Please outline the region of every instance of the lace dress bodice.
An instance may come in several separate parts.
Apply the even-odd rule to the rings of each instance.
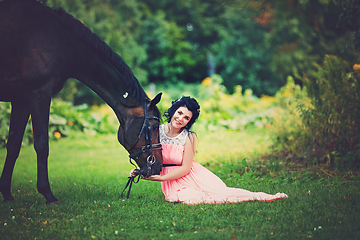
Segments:
[[[185,145],[186,137],[188,134],[187,130],[184,129],[180,134],[175,137],[169,137],[165,134],[164,130],[165,124],[161,125],[159,129],[160,141],[162,144],[166,144],[179,146],[183,146]]]

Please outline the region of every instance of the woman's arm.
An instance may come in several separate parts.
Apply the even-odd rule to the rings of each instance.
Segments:
[[[162,176],[158,175],[153,175],[146,179],[148,180],[157,181],[164,181],[177,179],[184,176],[189,173],[190,170],[194,159],[196,148],[197,139],[195,133],[191,132],[186,140],[185,144],[184,153],[182,164],[182,165],[167,174]]]

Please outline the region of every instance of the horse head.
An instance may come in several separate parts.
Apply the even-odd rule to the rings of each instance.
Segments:
[[[152,175],[159,175],[161,170],[162,160],[161,145],[159,139],[159,135],[160,113],[156,105],[161,100],[161,93],[149,102],[145,103],[143,107],[130,108],[128,111],[128,117],[126,120],[125,124],[120,125],[118,132],[118,140],[126,149],[129,153],[130,163],[133,158],[140,168],[140,174],[145,178],[146,178]]]

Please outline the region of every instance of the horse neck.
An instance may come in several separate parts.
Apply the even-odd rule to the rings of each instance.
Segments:
[[[131,111],[129,110],[143,106],[143,102],[146,100],[146,96],[142,89],[136,94],[128,89],[126,81],[135,81],[139,84],[133,73],[125,73],[118,70],[108,61],[94,50],[85,46],[77,48],[77,53],[80,57],[80,59],[74,68],[75,69],[73,77],[80,81],[92,89],[96,93],[112,108],[121,124],[124,124]],[[127,79],[123,78],[127,75]]]

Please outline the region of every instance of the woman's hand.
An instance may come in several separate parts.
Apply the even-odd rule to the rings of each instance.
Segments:
[[[139,175],[139,169],[132,169],[130,172],[130,177],[137,177],[135,176]]]
[[[163,181],[162,176],[158,175],[151,175],[150,177],[146,178],[145,179],[145,180],[158,181]]]

